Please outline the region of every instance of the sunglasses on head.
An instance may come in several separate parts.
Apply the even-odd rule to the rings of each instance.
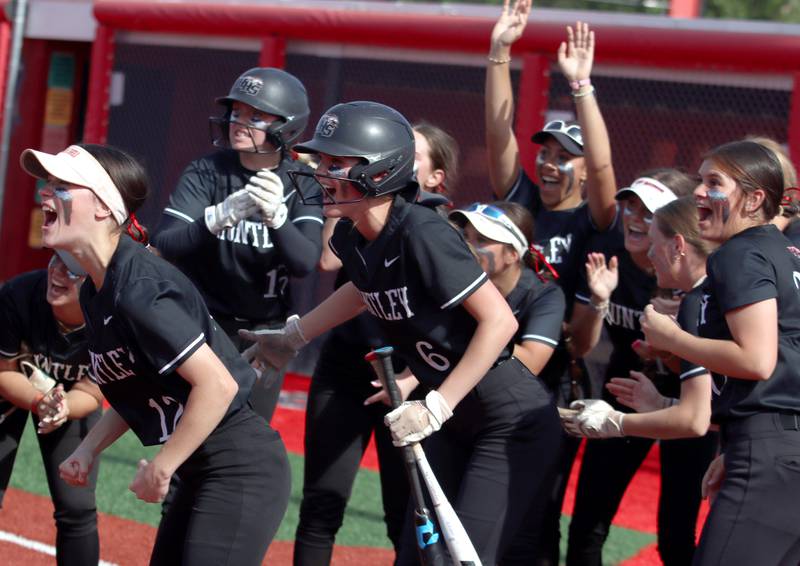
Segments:
[[[563,120],[552,120],[543,127],[542,131],[551,133],[558,132],[567,136],[581,146],[583,146],[582,130],[578,124],[570,124]]]
[[[521,245],[525,250],[528,246],[527,240],[520,230],[506,214],[504,211],[492,205],[479,203],[474,203],[463,210],[470,212],[477,213],[498,223],[508,230]]]

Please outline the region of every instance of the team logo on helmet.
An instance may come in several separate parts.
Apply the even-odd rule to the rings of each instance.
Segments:
[[[263,81],[259,79],[248,76],[239,78],[236,84],[236,88],[244,93],[252,96],[257,94],[262,89],[263,85]]]
[[[339,125],[339,120],[337,116],[332,114],[327,114],[322,117],[320,121],[317,129],[317,133],[321,136],[326,137],[331,137],[336,129]]]

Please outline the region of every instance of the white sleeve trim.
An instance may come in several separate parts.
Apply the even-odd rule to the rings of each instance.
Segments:
[[[182,357],[199,343],[205,339],[204,333],[202,333],[197,337],[181,352],[172,360],[159,370],[159,375],[161,375],[172,368]]]
[[[520,187],[522,182],[523,170],[521,166],[516,179],[516,180],[506,194],[503,200],[509,201],[513,198]]]
[[[587,297],[576,292],[574,296],[575,299],[583,303],[590,303],[590,297]]]
[[[529,340],[542,342],[548,345],[552,345],[554,347],[558,346],[558,341],[557,341],[545,336],[534,334],[527,334],[521,336],[521,340],[524,341]]]
[[[195,220],[189,216],[179,211],[168,207],[164,209],[164,213],[171,215],[185,221],[192,224]]]
[[[0,355],[1,355],[7,358],[13,358],[19,355],[20,351],[18,351],[14,353],[10,353],[3,350],[0,350]]]
[[[699,376],[704,374],[709,373],[707,369],[703,367],[698,367],[685,372],[680,374],[679,377],[680,381],[687,379]]]
[[[479,277],[457,295],[442,305],[439,309],[443,310],[456,303],[464,296],[468,293],[474,288],[483,280],[487,277],[485,273],[481,273]]]
[[[305,221],[312,221],[317,222],[322,225],[324,222],[322,218],[320,218],[312,216],[302,216],[292,219],[292,223],[295,223]]]

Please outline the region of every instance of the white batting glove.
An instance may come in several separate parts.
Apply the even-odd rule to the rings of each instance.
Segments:
[[[22,361],[20,364],[22,371],[26,376],[33,387],[41,393],[46,394],[56,385],[56,381],[42,370],[33,364],[27,361]]]
[[[212,234],[217,235],[225,229],[233,227],[248,217],[258,212],[258,208],[252,195],[246,189],[241,189],[229,195],[222,203],[206,207],[204,215],[205,222],[207,227]]]
[[[571,402],[570,408],[580,411],[574,418],[569,420],[569,424],[564,423],[564,427],[571,433],[591,438],[598,439],[620,437],[624,436],[623,423],[624,413],[617,411],[605,401],[597,399],[584,399]]]
[[[281,227],[286,221],[289,212],[283,201],[284,193],[284,187],[280,178],[273,172],[267,169],[262,169],[256,175],[251,177],[245,188],[254,198],[260,211],[264,223],[270,228],[276,229]]]
[[[308,342],[299,326],[299,316],[293,315],[288,318],[284,327],[280,329],[268,329],[253,331],[242,329],[238,330],[239,336],[255,343],[242,353],[243,357],[257,369],[261,369],[270,366],[279,370],[286,366]]]
[[[444,422],[451,417],[453,413],[443,396],[433,389],[426,396],[424,401],[405,402],[397,408],[385,415],[384,422],[390,428],[394,446],[403,446],[420,441],[440,429]]]

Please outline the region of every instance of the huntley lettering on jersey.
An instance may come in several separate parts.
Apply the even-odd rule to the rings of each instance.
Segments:
[[[546,246],[536,245],[535,246],[545,257],[548,263],[555,265],[563,263],[570,249],[572,236],[570,233],[564,236],[555,236],[546,241]]]
[[[385,320],[396,320],[409,319],[415,315],[410,308],[407,292],[407,286],[376,292],[372,292],[368,293],[360,291],[359,292],[369,312],[376,317]]]
[[[133,358],[132,354],[121,347],[117,348],[100,354],[90,351],[93,373],[92,377],[98,384],[102,384],[116,381],[120,381],[135,375],[134,371],[125,366],[133,362]]]
[[[57,381],[78,381],[84,377],[89,376],[89,364],[70,364],[58,362],[54,362],[50,357],[40,353],[34,353],[33,357],[34,365],[53,378]]]
[[[633,309],[611,302],[606,316],[606,320],[610,325],[621,326],[626,329],[637,330],[639,329],[638,321],[640,316],[643,314],[643,311]]]
[[[225,240],[251,246],[257,248],[272,248],[274,245],[269,237],[268,227],[264,223],[245,220],[235,226],[221,231],[217,236],[218,239]]]

